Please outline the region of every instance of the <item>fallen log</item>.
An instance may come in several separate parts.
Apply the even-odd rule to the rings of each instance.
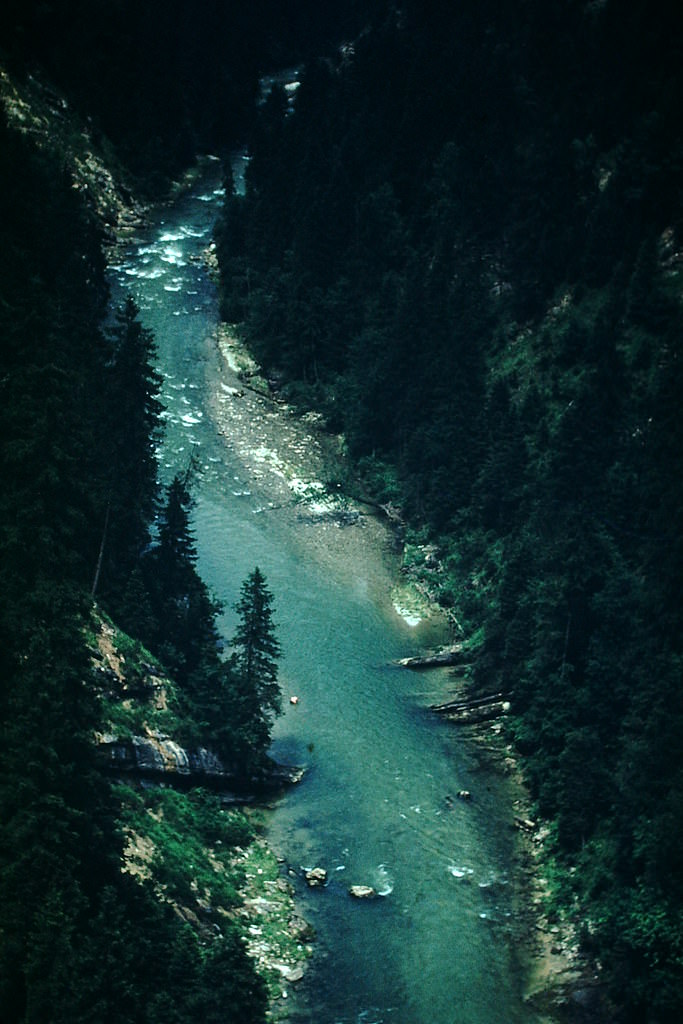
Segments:
[[[469,653],[463,643],[458,643],[439,652],[429,655],[411,657],[399,659],[398,664],[403,667],[414,669],[449,666],[458,664],[462,664],[463,658]]]
[[[455,724],[466,725],[473,725],[496,719],[507,713],[510,709],[510,703],[507,701],[498,701],[470,709],[464,709],[457,711],[452,710],[441,712],[448,721]]]
[[[450,701],[440,704],[430,706],[430,710],[440,713],[454,711],[466,711],[493,703],[506,700],[506,695],[501,692],[483,696],[479,698],[470,699],[456,698]]]

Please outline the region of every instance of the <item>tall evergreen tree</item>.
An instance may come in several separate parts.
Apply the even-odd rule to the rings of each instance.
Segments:
[[[99,572],[101,567],[101,589],[117,611],[126,580],[139,562],[142,553],[149,542],[149,529],[155,513],[158,493],[156,449],[160,438],[162,405],[158,398],[162,379],[153,365],[156,351],[154,334],[142,325],[135,301],[130,296],[118,312],[110,334],[111,356],[102,396],[106,477],[100,558],[93,588],[94,597],[100,585]]]
[[[221,605],[211,597],[207,587],[196,570],[197,551],[191,524],[193,501],[189,486],[192,467],[184,473],[176,475],[168,487],[159,522],[158,544],[150,551],[142,565],[155,617],[155,635],[146,639],[180,684],[191,704],[192,696],[188,689],[190,677],[207,661],[212,662],[216,657],[218,638],[215,617]]]
[[[246,768],[260,771],[266,764],[273,717],[281,712],[281,692],[277,680],[280,645],[276,636],[272,610],[273,597],[260,570],[257,566],[242,584],[240,599],[234,607],[241,618],[233,639],[233,650],[229,663],[232,673],[233,690],[231,716],[235,739]]]

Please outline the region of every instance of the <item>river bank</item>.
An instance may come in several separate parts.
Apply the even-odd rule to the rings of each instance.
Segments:
[[[429,694],[395,664],[403,656],[440,642],[445,626],[438,618],[425,624],[422,610],[392,591],[400,561],[390,529],[359,506],[345,500],[328,469],[339,453],[326,447],[314,421],[295,423],[291,412],[261,396],[254,380],[227,383],[223,365],[217,378],[216,295],[199,263],[200,248],[210,239],[221,192],[221,168],[212,160],[194,186],[172,201],[126,219],[108,214],[124,237],[109,264],[113,308],[131,294],[157,341],[167,432],[158,457],[163,481],[186,468],[191,451],[198,456],[196,523],[200,573],[228,608],[240,581],[255,564],[262,565],[280,598],[285,693],[301,695],[297,705],[288,704],[275,733],[276,757],[292,751],[292,763],[309,762],[307,780],[279,802],[272,819],[293,873],[294,899],[302,898],[301,875],[306,865],[324,865],[331,883],[307,899],[321,941],[316,962],[317,1020],[392,1020],[399,1024],[452,1024],[453,1004],[462,1005],[468,1024],[528,1024],[538,1018],[521,1003],[508,874],[512,861],[505,799],[492,777],[481,773],[472,749],[426,711],[441,683],[433,677]],[[355,885],[373,884],[387,897],[366,903],[351,900],[347,880]],[[226,432],[216,433],[211,409],[218,394],[232,414]],[[109,193],[110,181],[95,173],[81,184],[84,194]],[[451,807],[447,795],[461,787],[477,793],[473,802]],[[294,432],[286,449],[281,445],[281,413]],[[309,470],[319,440],[323,446],[314,472]],[[262,899],[245,891],[244,902]]]
[[[280,762],[307,766],[306,777],[268,812],[267,838],[293,891],[288,897],[317,932],[305,980],[275,989],[273,1012],[299,1024],[320,1020],[392,1020],[399,1024],[450,1024],[453,1001],[467,1001],[467,1024],[537,1024],[540,1015],[520,998],[528,974],[513,889],[517,878],[509,787],[469,742],[428,711],[445,693],[451,677],[442,670],[426,678],[397,667],[400,659],[447,642],[450,633],[442,612],[415,592],[402,571],[394,530],[368,507],[343,495],[344,455],[341,439],[326,435],[317,416],[299,417],[267,389],[231,330],[218,322],[216,294],[205,269],[205,255],[221,193],[221,167],[209,160],[202,175],[177,200],[149,211],[149,219],[121,250],[112,274],[115,303],[124,290],[132,293],[157,341],[166,429],[159,467],[164,480],[185,467],[191,451],[197,461],[195,526],[200,573],[226,609],[219,626],[226,637],[234,631],[230,610],[240,581],[258,563],[273,590],[284,655],[280,668],[285,713],[275,722],[273,754]],[[370,885],[388,896],[367,903],[349,897],[351,885]],[[307,891],[305,870],[323,866],[330,884]],[[448,800],[460,788],[474,792],[471,803]],[[271,968],[285,962],[276,952]]]
[[[277,510],[306,524],[306,550],[337,573],[356,563],[357,558],[378,560],[386,572],[400,580],[401,561],[393,528],[373,511],[359,505],[325,482],[343,477],[343,440],[329,435],[315,416],[298,417],[293,410],[270,394],[266,383],[231,327],[221,325],[214,341],[220,355],[223,370],[219,388],[212,393],[212,414],[225,443],[238,449],[241,460],[250,466],[253,486],[262,497],[261,515]],[[591,965],[582,959],[573,927],[551,921],[546,914],[547,879],[543,878],[547,829],[515,830],[514,867],[511,882],[515,922],[512,929],[524,968],[524,999],[546,1022],[596,1019],[592,993],[598,980]],[[522,769],[505,737],[500,722],[468,728],[468,739],[483,761],[507,779],[510,829],[516,820],[530,818],[529,797],[524,785]],[[434,616],[436,636],[445,637],[443,612],[405,577],[394,607],[407,616]],[[441,686],[451,685],[444,676]]]

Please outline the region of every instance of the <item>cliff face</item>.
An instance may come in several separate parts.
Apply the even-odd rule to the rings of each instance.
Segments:
[[[72,109],[64,96],[51,84],[38,75],[28,75],[20,81],[0,64],[0,100],[9,125],[32,140],[36,147],[56,155],[71,177],[74,189],[81,193],[86,204],[103,228],[107,242],[112,243],[141,219],[144,213],[143,208],[125,184],[126,174],[111,151],[106,155],[93,139],[90,128]]]
[[[215,753],[203,747],[191,750],[183,747],[166,734],[151,731],[145,734],[123,738],[111,733],[96,733],[96,739],[98,758],[103,767],[117,775],[131,775],[141,779],[154,780],[180,788],[201,785],[219,792],[223,803],[252,803],[256,797],[300,781],[304,773],[302,768],[273,764],[266,777],[255,778],[227,769]]]
[[[227,765],[211,750],[202,746],[188,747],[172,737],[184,728],[176,712],[175,685],[162,668],[142,646],[117,629],[113,623],[101,617],[95,617],[95,634],[90,643],[93,677],[102,705],[102,727],[95,735],[98,760],[101,766],[114,776],[160,782],[180,789],[201,785],[220,794],[223,803],[252,801],[255,797],[299,781],[304,773],[301,768],[273,764],[265,776],[252,777],[241,772],[237,766]]]
[[[181,779],[194,780],[220,780],[227,781],[232,778],[216,755],[204,748],[188,751],[167,735],[157,732],[151,732],[143,736],[135,736],[125,739],[111,733],[97,733],[96,740],[100,760],[107,767],[117,772],[133,772],[141,776],[177,776]]]

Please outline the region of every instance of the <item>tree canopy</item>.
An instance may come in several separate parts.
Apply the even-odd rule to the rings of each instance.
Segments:
[[[457,621],[474,653],[468,681],[473,693],[507,692],[511,699],[510,737],[520,753],[538,814],[553,823],[551,846],[563,884],[554,909],[584,922],[583,939],[605,967],[615,1000],[632,1022],[678,1020],[682,993],[680,859],[668,837],[681,832],[682,719],[680,697],[681,605],[681,333],[682,21],[667,4],[512,3],[404,4],[334,57],[306,64],[293,113],[275,96],[262,108],[251,137],[246,196],[230,196],[217,235],[225,317],[234,320],[266,369],[283,380],[285,397],[324,413],[331,429],[342,433],[367,487],[401,504],[411,539],[429,538],[439,552],[439,578],[417,559],[415,567]]]

